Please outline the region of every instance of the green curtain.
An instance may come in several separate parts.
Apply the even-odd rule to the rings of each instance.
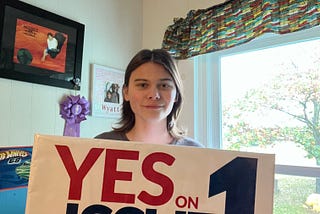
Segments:
[[[188,13],[186,18],[176,18],[173,24],[168,27],[165,33],[162,45],[162,48],[170,52],[176,59],[186,59],[198,55],[229,48],[245,43],[265,33],[270,32],[280,34],[284,34],[310,28],[320,24],[320,0],[231,0],[222,4],[211,7],[207,9],[193,10]]]

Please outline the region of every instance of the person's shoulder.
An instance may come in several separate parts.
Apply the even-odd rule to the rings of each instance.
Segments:
[[[179,139],[178,139],[175,144],[175,145],[188,146],[197,147],[204,148],[204,145],[203,145],[199,142],[189,137],[183,137]]]
[[[106,139],[115,140],[128,141],[127,137],[126,137],[125,133],[117,131],[110,131],[108,132],[104,132],[94,137],[96,139]]]

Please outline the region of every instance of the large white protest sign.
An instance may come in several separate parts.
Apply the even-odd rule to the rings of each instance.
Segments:
[[[194,214],[198,213],[231,214],[272,214],[273,203],[274,155],[226,151],[210,149],[179,146],[146,144],[93,139],[37,135],[34,142],[28,190],[26,213],[31,214],[43,213],[50,214],[164,214]]]

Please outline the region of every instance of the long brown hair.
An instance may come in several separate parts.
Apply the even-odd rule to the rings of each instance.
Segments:
[[[154,50],[143,49],[136,54],[129,63],[126,69],[124,79],[124,87],[128,87],[130,77],[133,71],[143,64],[150,62],[156,63],[164,67],[173,79],[177,91],[176,100],[170,113],[167,117],[167,128],[172,137],[177,138],[181,137],[185,133],[176,126],[176,121],[178,117],[182,107],[183,99],[183,90],[182,81],[175,61],[167,51],[160,49],[152,49]],[[129,101],[123,100],[122,109],[122,115],[117,127],[112,128],[116,131],[119,131],[127,133],[134,127],[135,123],[135,117],[134,113],[131,108]]]

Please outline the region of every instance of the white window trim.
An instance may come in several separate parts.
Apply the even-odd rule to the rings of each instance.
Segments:
[[[320,26],[318,26],[313,28],[285,35],[266,34],[248,43],[229,49],[198,56],[193,58],[194,62],[194,132],[194,138],[211,148],[220,149],[222,141],[222,126],[221,99],[220,62],[221,56],[225,56],[272,47],[285,43],[295,43],[298,41],[303,41],[320,38]],[[306,167],[286,165],[276,165],[275,173],[279,174],[294,175],[314,177],[319,177],[320,173],[320,167]]]

